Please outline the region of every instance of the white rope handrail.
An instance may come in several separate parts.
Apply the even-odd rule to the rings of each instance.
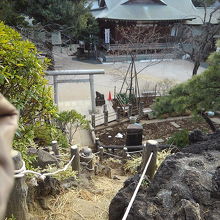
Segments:
[[[18,170],[15,170],[14,173],[14,178],[20,178],[24,177],[24,175],[29,173],[32,174],[36,175],[43,179],[43,181],[46,177],[47,176],[55,175],[56,174],[63,171],[66,171],[69,166],[72,162],[75,156],[74,154],[73,156],[69,162],[65,165],[63,169],[60,169],[56,171],[49,173],[45,173],[41,174],[41,173],[30,170],[26,170],[25,162],[23,161],[22,161],[23,163],[22,168]]]
[[[129,203],[129,205],[128,205],[123,217],[122,220],[126,220],[130,210],[132,206],[138,192],[140,187],[143,180],[148,167],[152,158],[153,154],[153,152],[151,152],[150,156],[147,162],[143,172],[141,176],[137,186]]]

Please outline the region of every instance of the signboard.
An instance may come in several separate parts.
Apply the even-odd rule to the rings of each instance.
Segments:
[[[52,32],[51,36],[52,44],[55,45],[61,45],[62,43],[61,34],[58,30],[57,32]]]
[[[110,29],[105,29],[105,43],[108,44],[110,43]]]

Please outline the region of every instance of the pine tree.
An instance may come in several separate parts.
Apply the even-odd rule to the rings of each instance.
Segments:
[[[188,111],[198,114],[202,112],[209,111],[219,111],[220,109],[220,51],[211,54],[208,59],[209,67],[202,74],[194,76],[193,78],[184,83],[182,83],[177,86],[170,91],[168,96],[159,98],[153,107],[157,115],[177,113],[181,114]],[[220,47],[220,40],[218,44]]]
[[[21,14],[24,12],[27,5],[27,0],[1,0],[0,3],[0,20],[5,22],[5,24],[7,24],[11,26],[14,26],[27,25],[27,24],[24,19],[24,16]]]
[[[28,5],[27,14],[35,19],[36,22],[40,22],[48,31],[55,30],[63,30],[66,34],[71,35],[76,39],[80,39],[84,40],[88,38],[90,35],[97,34],[98,30],[98,26],[94,18],[91,14],[86,0],[29,0]]]

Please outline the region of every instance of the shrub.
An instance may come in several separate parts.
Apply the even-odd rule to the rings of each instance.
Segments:
[[[181,130],[176,132],[168,139],[167,144],[174,145],[176,145],[178,147],[184,147],[188,145],[189,143],[189,132],[186,130]]]
[[[209,56],[208,61],[210,65],[203,73],[195,76],[191,79],[184,83],[182,83],[171,89],[168,96],[162,97],[156,100],[156,103],[153,105],[153,109],[156,111],[156,115],[159,116],[165,114],[172,115],[173,112],[180,114],[187,112],[192,112],[196,115],[202,111],[218,111],[220,108],[220,88],[219,84],[220,80],[220,52],[215,52]]]
[[[53,103],[50,87],[48,87],[47,81],[44,77],[45,75],[44,71],[47,69],[48,60],[46,59],[42,61],[38,59],[38,53],[34,44],[27,40],[23,40],[19,33],[18,33],[13,29],[0,22],[0,91],[20,112],[19,128],[15,136],[15,139],[13,145],[15,149],[21,151],[22,155],[29,167],[34,158],[27,156],[26,152],[28,146],[34,146],[34,136],[35,138],[34,128],[35,124],[40,121],[40,122],[44,123],[56,115],[57,110]]]
[[[34,142],[38,144],[40,146],[47,146],[52,144],[50,143],[54,140],[57,140],[60,146],[64,148],[68,147],[68,143],[67,136],[58,128],[57,128],[54,126],[46,123],[42,124],[37,123],[33,128],[34,136]]]
[[[81,115],[73,111],[58,114],[57,109],[53,103],[50,87],[48,85],[48,81],[44,78],[46,69],[49,62],[47,59],[43,60],[38,59],[38,53],[34,44],[29,41],[22,39],[21,35],[11,28],[0,22],[0,91],[20,112],[19,128],[15,136],[13,147],[21,152],[24,159],[26,161],[27,167],[30,167],[34,158],[27,155],[27,148],[30,146],[36,146],[36,144],[43,145],[50,145],[52,140],[57,140],[62,147],[68,147],[68,142],[65,133],[58,127],[52,123],[53,119],[58,117],[59,121],[63,116],[64,123],[83,126],[86,125],[86,119]]]
[[[124,163],[123,167],[125,171],[126,172],[134,175],[135,174],[137,173],[138,168],[141,164],[142,160],[142,157],[138,156],[134,157],[130,158],[132,159],[127,160],[125,164]],[[166,149],[164,150],[163,150],[157,153],[157,160],[156,165],[157,163],[157,169],[159,168],[161,164],[166,158],[168,156],[171,154],[171,149]]]
[[[18,110],[20,110],[20,114],[22,118],[22,122],[26,124],[33,123],[37,119],[49,119],[56,113],[56,109],[54,105],[51,96],[51,89],[47,85],[47,80],[44,78],[45,74],[44,72],[47,67],[48,61],[47,59],[43,60],[44,61],[38,59],[38,53],[36,48],[32,42],[23,40],[19,33],[16,32],[16,31],[0,22],[0,91],[11,103],[15,105]]]
[[[75,133],[79,127],[86,128],[88,128],[88,122],[83,115],[74,110],[69,110],[71,111],[65,111],[58,113],[56,120],[56,123],[59,128],[66,134],[68,138],[69,144],[72,144],[73,137]]]

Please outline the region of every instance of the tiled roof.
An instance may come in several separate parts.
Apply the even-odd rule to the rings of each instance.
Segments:
[[[135,21],[159,21],[182,20],[187,20],[187,23],[192,24],[201,24],[202,22],[201,18],[205,17],[204,16],[204,10],[199,9],[194,6],[191,0],[142,0],[143,1],[137,0],[105,0],[106,6],[107,7],[99,9],[98,5],[98,0],[92,0],[92,12],[94,16],[98,19],[124,20]],[[219,21],[217,19],[219,11],[215,13],[212,20],[213,23],[217,23]],[[212,9],[208,8],[208,15]],[[153,2],[155,1],[155,5]],[[128,4],[126,3],[131,2]]]

